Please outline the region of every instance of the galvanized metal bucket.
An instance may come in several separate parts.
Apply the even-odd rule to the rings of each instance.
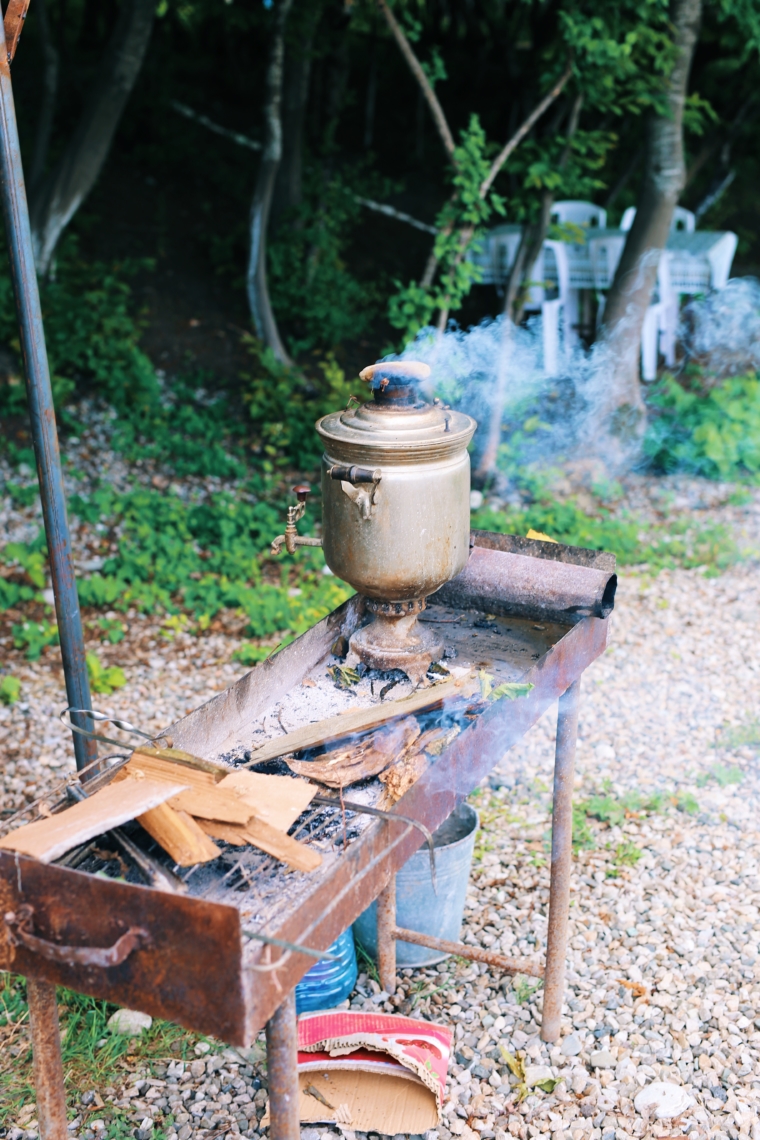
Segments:
[[[469,805],[461,804],[434,834],[436,854],[436,894],[432,883],[428,848],[424,845],[396,875],[396,923],[399,927],[451,941],[459,941],[476,833],[479,825],[478,813]],[[444,960],[449,955],[398,940],[396,944],[397,966],[402,967],[428,966]],[[376,906],[375,902],[356,919],[353,928],[356,940],[366,953],[377,959],[377,925]]]

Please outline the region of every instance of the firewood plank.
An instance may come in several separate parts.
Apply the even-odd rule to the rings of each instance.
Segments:
[[[0,840],[0,847],[31,856],[45,863],[50,863],[75,846],[123,824],[157,807],[182,791],[182,785],[178,780],[173,784],[144,779],[127,781],[109,785],[82,801],[64,810],[16,829]]]
[[[321,865],[322,857],[318,852],[301,843],[262,820],[253,817],[245,827],[233,827],[213,820],[198,819],[198,823],[207,834],[236,846],[251,845],[281,860],[294,869],[304,871],[313,871]]]
[[[171,857],[178,866],[190,866],[213,860],[220,854],[220,850],[190,815],[183,811],[176,811],[166,802],[137,817],[138,822]]]
[[[251,813],[260,820],[285,833],[309,804],[318,790],[315,785],[303,780],[283,776],[254,773],[244,770],[234,770],[218,785],[221,790],[231,791],[250,807]]]
[[[406,717],[416,712],[435,707],[448,699],[471,696],[480,688],[477,678],[470,673],[462,677],[441,682],[401,700],[388,701],[366,708],[356,708],[313,724],[309,724],[266,743],[252,752],[248,767],[295,752],[334,742],[352,734],[363,732],[400,717]]]

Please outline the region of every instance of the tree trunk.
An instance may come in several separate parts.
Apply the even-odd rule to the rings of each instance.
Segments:
[[[62,232],[91,190],[102,169],[125,106],[139,73],[149,42],[156,7],[155,0],[124,0],[117,23],[75,131],[60,161],[33,197],[31,210],[32,236],[38,274],[43,276],[48,272],[53,254]]]
[[[43,59],[42,96],[36,130],[34,149],[29,179],[30,196],[34,196],[43,178],[47,161],[57,98],[60,71],[59,62],[59,55],[53,40],[48,16],[46,0],[36,0],[35,11],[38,20]]]
[[[282,109],[282,159],[277,175],[272,205],[272,221],[273,227],[284,212],[297,208],[302,202],[303,156],[306,112],[311,74],[313,42],[320,10],[316,4],[305,16],[303,30],[296,46],[286,51],[283,86]]]
[[[250,250],[247,277],[247,290],[249,303],[258,337],[271,349],[278,361],[288,365],[293,365],[281,340],[269,297],[266,260],[266,237],[275,182],[282,155],[282,137],[281,112],[284,54],[284,31],[292,0],[281,0],[276,10],[268,63],[264,112],[265,124],[265,141],[252,204],[250,226]]]
[[[672,0],[670,12],[676,51],[675,61],[667,85],[667,114],[651,114],[648,124],[646,161],[635,220],[629,233],[605,307],[602,339],[612,371],[611,380],[601,412],[614,434],[638,438],[644,427],[644,409],[639,378],[639,361],[642,327],[655,283],[660,255],[665,247],[674,211],[685,182],[683,139],[683,114],[690,68],[701,17],[701,0]]]

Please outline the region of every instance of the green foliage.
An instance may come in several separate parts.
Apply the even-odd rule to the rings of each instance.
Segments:
[[[16,649],[26,649],[25,655],[30,661],[39,659],[44,649],[50,646],[58,644],[59,638],[57,625],[44,619],[40,622],[25,621],[12,626],[13,643]]]
[[[403,332],[405,341],[412,339],[420,329],[429,325],[435,309],[458,310],[474,283],[481,279],[480,268],[464,257],[468,247],[494,212],[503,216],[505,211],[503,197],[492,190],[483,198],[480,189],[489,172],[488,142],[478,116],[472,114],[467,129],[461,130],[459,146],[455,147],[450,175],[454,193],[439,212],[436,222],[437,234],[433,251],[439,263],[439,278],[436,284],[427,288],[413,281],[405,287],[396,281],[396,292],[390,297],[388,313],[391,324]]]
[[[345,406],[353,394],[357,398],[366,394],[360,390],[357,394],[351,391],[352,384],[346,381],[345,375],[333,356],[329,355],[319,363],[320,376],[308,380],[300,371],[279,363],[271,351],[253,337],[245,337],[254,365],[252,372],[243,376],[245,387],[243,398],[253,423],[253,447],[262,456],[264,470],[271,470],[273,464],[280,466],[290,463],[305,471],[319,466],[322,450],[320,439],[314,429],[314,423],[321,416]]]
[[[381,311],[380,281],[361,281],[346,265],[346,252],[362,210],[356,191],[341,174],[333,172],[328,178],[323,167],[312,165],[307,167],[303,204],[283,219],[268,246],[269,285],[272,305],[287,334],[288,347],[294,355],[314,349],[333,350],[343,341],[360,337]]]
[[[586,849],[590,849],[594,848],[595,844],[593,833],[588,823],[586,812],[582,804],[574,802],[572,812],[572,844],[574,850]]]
[[[731,377],[706,391],[687,387],[667,374],[650,389],[649,401],[655,413],[650,422],[644,444],[644,450],[656,468],[661,471],[684,470],[713,479],[757,482],[760,477],[760,379],[755,372]]]
[[[690,815],[696,815],[699,811],[699,806],[698,802],[692,793],[686,792],[679,794],[676,798],[676,805],[678,810]]]
[[[760,722],[755,720],[741,725],[727,726],[721,730],[718,742],[720,746],[730,749],[734,749],[744,746],[756,748],[760,747]]]
[[[726,766],[719,764],[711,767],[710,771],[700,774],[696,780],[697,787],[704,787],[711,781],[715,781],[721,788],[740,784],[744,778],[744,774],[741,768],[736,765]]]
[[[717,524],[701,524],[690,518],[676,518],[665,524],[645,524],[634,515],[622,512],[614,516],[604,507],[592,515],[583,510],[571,499],[561,501],[555,498],[541,481],[529,475],[523,482],[537,497],[529,506],[501,512],[486,507],[472,513],[472,527],[496,532],[523,535],[534,529],[566,544],[614,552],[620,565],[645,565],[652,571],[679,566],[690,568],[701,566],[716,572],[735,562],[739,556],[732,533],[728,527]]]
[[[531,980],[526,976],[517,974],[514,978],[512,985],[518,1004],[524,1004],[528,1002],[538,990],[542,987],[543,983],[541,980]]]
[[[141,326],[134,316],[130,287],[124,279],[150,263],[125,261],[115,265],[84,261],[79,254],[75,236],[69,235],[63,241],[58,252],[55,279],[42,284],[41,291],[46,340],[56,407],[63,407],[78,385],[94,391],[119,409],[130,409],[134,415],[143,414],[158,401],[159,389],[153,366],[139,346]],[[9,272],[4,259],[0,279],[0,342],[19,350],[18,329]],[[0,413],[16,414],[23,409],[24,387],[6,385],[0,392]]]
[[[10,675],[5,675],[0,678],[0,703],[6,705],[10,705],[16,702],[20,695],[21,683],[17,678]]]
[[[117,689],[126,686],[126,677],[122,669],[117,666],[105,667],[95,653],[86,653],[86,662],[90,683],[91,690],[97,694],[109,695]]]
[[[143,1065],[169,1058],[193,1058],[192,1047],[198,1038],[177,1026],[158,1020],[138,1038],[112,1033],[107,1029],[107,1020],[118,1008],[112,1004],[59,987],[57,993],[61,1032],[62,1055],[70,1115],[81,1114],[80,1093],[93,1088],[99,1089],[124,1079],[133,1061]],[[8,1127],[14,1121],[21,1108],[34,1100],[31,1042],[25,1034],[16,1038],[23,1048],[10,1065],[5,1063],[0,1070],[0,1126]],[[0,1026],[23,1029],[29,1022],[25,978],[0,972]],[[129,1140],[134,1130],[127,1111],[109,1108],[113,1121],[105,1135],[105,1140]],[[155,1140],[163,1140],[164,1130],[157,1127]],[[125,1062],[129,1054],[130,1066]]]

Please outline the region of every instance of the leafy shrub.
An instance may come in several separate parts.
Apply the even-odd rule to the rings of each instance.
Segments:
[[[243,377],[246,387],[243,398],[253,423],[254,445],[263,456],[265,465],[292,463],[301,471],[319,466],[322,450],[320,439],[314,429],[315,422],[319,417],[346,405],[351,395],[363,395],[358,383],[351,384],[333,357],[329,356],[318,365],[322,376],[310,381],[296,370],[280,364],[269,349],[265,349],[254,337],[246,337],[255,364],[253,371]]]
[[[16,702],[20,695],[21,683],[17,678],[10,675],[5,675],[0,680],[0,703],[6,705],[10,705]]]
[[[55,280],[43,283],[41,290],[46,339],[56,407],[64,406],[77,385],[87,385],[119,409],[130,408],[135,414],[143,412],[158,401],[160,391],[153,366],[139,346],[141,326],[134,314],[130,287],[124,279],[150,263],[126,262],[111,266],[100,263],[86,263],[79,255],[75,235],[68,234],[63,242],[58,255]],[[0,275],[0,341],[19,351],[18,328],[9,272],[5,260]],[[0,392],[4,404],[0,411],[17,413],[24,407],[24,387],[5,385]]]
[[[14,645],[17,649],[26,649],[25,657],[30,660],[37,660],[48,646],[58,644],[59,637],[57,625],[46,620],[39,622],[31,622],[27,621],[13,625],[12,630]]]
[[[668,374],[650,389],[649,401],[654,411],[644,442],[644,449],[655,467],[662,471],[683,470],[710,478],[735,481],[750,479],[755,482],[760,474],[760,379],[755,372],[730,377],[707,391],[686,387]]]
[[[126,677],[122,669],[117,666],[105,667],[95,653],[86,653],[86,662],[91,690],[97,694],[110,695],[117,689],[126,686]]]

